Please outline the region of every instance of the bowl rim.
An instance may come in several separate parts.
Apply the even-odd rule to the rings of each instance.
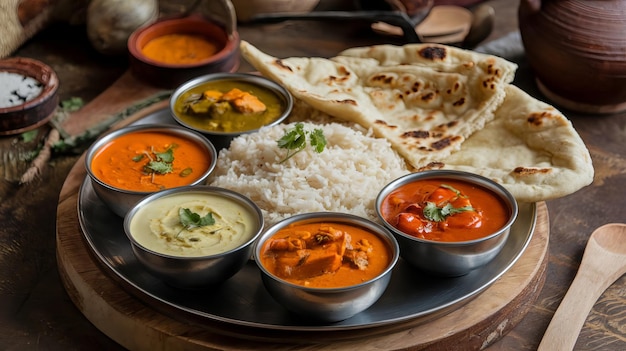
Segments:
[[[171,114],[175,121],[185,127],[206,135],[230,137],[257,132],[260,128],[243,131],[233,132],[223,132],[206,130],[194,127],[183,121],[176,112],[175,105],[179,97],[188,90],[197,86],[215,81],[228,80],[239,81],[259,85],[272,91],[282,99],[285,105],[283,113],[273,121],[261,127],[271,127],[282,123],[290,114],[293,109],[294,103],[294,99],[291,93],[285,87],[273,80],[259,74],[232,72],[219,72],[199,76],[186,81],[180,85],[172,92],[169,102],[169,109]]]
[[[219,23],[197,14],[191,14],[186,16],[165,17],[153,22],[140,27],[131,33],[127,42],[127,47],[130,55],[134,58],[146,64],[153,66],[171,69],[192,68],[200,67],[209,64],[217,63],[224,60],[228,60],[231,54],[239,49],[239,36],[237,31],[230,33]],[[155,36],[155,38],[168,34],[178,34],[185,33],[202,34],[198,31],[193,30],[201,25],[212,27],[220,30],[224,33],[224,38],[216,38],[223,47],[218,51],[212,55],[202,60],[193,63],[179,64],[167,63],[152,59],[144,55],[142,51],[139,47],[139,43],[145,36],[149,35],[149,31],[175,26],[177,24],[184,24],[188,29],[181,31],[173,31]]]
[[[204,185],[189,185],[186,186],[161,190],[146,196],[134,205],[126,214],[123,221],[124,232],[132,245],[145,252],[158,257],[189,262],[210,259],[215,259],[229,255],[234,252],[240,251],[254,244],[259,236],[263,233],[264,225],[264,218],[261,209],[248,197],[241,193],[228,189],[214,186]],[[180,193],[207,193],[232,199],[247,207],[257,220],[257,227],[251,237],[245,242],[230,250],[215,254],[196,256],[180,256],[163,253],[152,250],[144,246],[136,240],[130,232],[130,225],[135,214],[146,204],[154,200],[175,195]]]
[[[151,191],[138,191],[119,188],[109,184],[99,179],[93,172],[91,168],[91,162],[95,154],[104,146],[118,137],[122,135],[143,131],[156,131],[179,135],[180,136],[190,137],[196,142],[207,150],[211,158],[208,168],[194,181],[187,185],[195,186],[204,182],[213,172],[217,164],[218,153],[213,143],[201,134],[187,128],[180,126],[162,123],[151,123],[147,124],[129,125],[109,132],[99,137],[86,151],[84,163],[87,173],[90,179],[106,189],[129,195],[140,195],[144,196],[163,190]],[[174,189],[173,187],[165,190]]]
[[[327,293],[344,292],[358,289],[376,282],[382,279],[387,275],[392,273],[400,257],[400,248],[396,239],[389,229],[375,222],[363,217],[347,213],[337,212],[307,212],[293,215],[278,222],[266,229],[259,237],[255,243],[253,252],[255,258],[254,260],[261,273],[266,277],[292,288],[314,293]],[[391,260],[385,269],[380,273],[374,277],[366,281],[356,284],[347,286],[323,288],[321,287],[309,287],[290,282],[279,277],[269,272],[257,258],[264,243],[278,231],[285,227],[295,223],[316,223],[318,222],[343,223],[358,226],[375,234],[383,239],[386,243],[391,251]]]
[[[468,246],[473,245],[490,240],[507,232],[516,220],[519,212],[519,207],[515,198],[504,186],[497,182],[478,174],[465,171],[455,170],[426,170],[406,174],[395,179],[390,182],[381,189],[375,200],[375,209],[378,217],[385,227],[393,233],[415,242],[431,245],[450,247],[457,246]],[[500,229],[488,235],[476,239],[450,242],[425,239],[416,237],[406,233],[396,228],[384,219],[380,211],[382,203],[389,194],[401,185],[414,182],[423,179],[430,179],[437,178],[461,180],[481,187],[491,191],[502,200],[505,205],[508,205],[510,213],[508,219]]]

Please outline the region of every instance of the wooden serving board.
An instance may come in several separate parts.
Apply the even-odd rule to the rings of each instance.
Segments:
[[[458,308],[426,319],[422,318],[382,327],[330,332],[300,332],[258,329],[204,320],[190,320],[179,311],[149,303],[132,294],[94,257],[81,232],[77,209],[79,187],[86,175],[83,155],[70,172],[61,190],[57,212],[56,240],[58,265],[62,281],[71,299],[82,313],[101,331],[126,348],[133,350],[239,350],[246,349],[291,350],[295,349],[322,350],[358,349],[362,351],[384,349],[389,350],[412,349],[447,350],[457,348],[461,345],[468,350],[484,349],[509,331],[524,317],[539,294],[545,281],[548,254],[549,214],[545,203],[537,203],[537,220],[533,236],[526,250],[512,268],[486,290]],[[167,102],[163,101],[141,111],[116,126],[126,125],[158,109],[165,107]]]

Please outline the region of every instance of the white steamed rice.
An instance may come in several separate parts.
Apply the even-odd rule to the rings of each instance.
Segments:
[[[304,122],[304,130],[311,131],[316,128],[322,128],[327,141],[326,149],[321,153],[317,153],[309,146],[286,162],[279,163],[285,157],[286,150],[278,148],[277,141],[284,135],[285,131],[294,127],[295,123],[262,128],[258,133],[245,134],[234,139],[229,148],[220,151],[215,171],[208,184],[233,190],[246,195],[261,208],[267,227],[294,214],[322,211],[331,211],[349,213],[377,221],[374,205],[375,199],[381,188],[392,180],[409,172],[403,159],[392,148],[388,141],[337,123],[317,124]]]

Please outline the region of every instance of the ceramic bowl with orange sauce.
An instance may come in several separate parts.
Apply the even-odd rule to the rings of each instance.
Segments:
[[[212,143],[200,134],[180,126],[160,124],[144,124],[123,127],[100,137],[86,152],[85,167],[97,195],[113,212],[122,217],[143,197],[162,190],[186,186],[204,184],[216,166],[217,153]]]
[[[382,189],[376,200],[376,209],[378,216],[385,226],[393,233],[399,244],[401,257],[414,267],[438,276],[460,276],[486,264],[497,256],[506,242],[511,228],[517,217],[518,205],[512,194],[501,185],[487,178],[468,172],[445,170],[435,170],[408,174],[391,182]]]
[[[379,299],[387,288],[394,268],[399,258],[399,247],[392,234],[382,226],[364,218],[353,215],[334,212],[319,212],[295,215],[280,222],[267,229],[258,240],[254,250],[255,260],[260,270],[263,284],[273,298],[288,310],[316,322],[335,322],[347,319],[367,309]]]
[[[128,49],[130,57],[130,68],[133,74],[142,81],[157,87],[172,89],[188,80],[205,74],[223,72],[235,72],[240,66],[239,51],[239,35],[235,28],[227,28],[211,19],[196,14],[183,17],[163,18],[146,26],[139,28],[129,36]]]

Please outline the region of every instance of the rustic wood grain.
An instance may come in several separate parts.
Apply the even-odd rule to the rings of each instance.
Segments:
[[[163,89],[157,88],[143,82],[134,76],[132,72],[128,70],[103,92],[82,108],[74,113],[62,123],[62,129],[70,135],[79,135],[95,125],[126,108],[130,105],[144,99],[163,91]]]

